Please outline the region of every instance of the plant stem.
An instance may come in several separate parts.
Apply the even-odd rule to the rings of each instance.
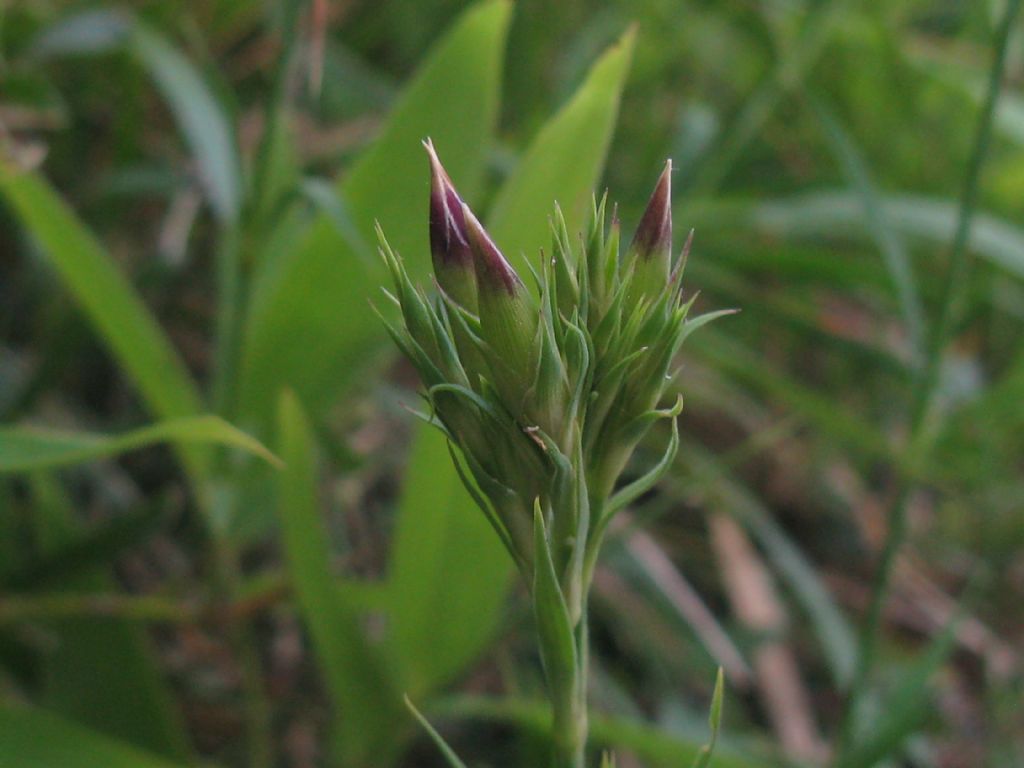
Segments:
[[[945,349],[960,314],[965,293],[969,265],[967,247],[971,225],[978,198],[981,172],[990,145],[994,112],[1000,94],[1011,30],[1020,8],[1020,0],[1008,0],[996,37],[995,56],[992,64],[986,97],[979,119],[976,136],[962,192],[959,216],[940,298],[939,315],[933,327],[923,370],[914,391],[909,449],[912,458],[920,459],[928,449],[929,422],[939,381]],[[880,636],[882,614],[897,557],[906,539],[908,504],[914,490],[909,476],[903,475],[894,499],[888,532],[872,587],[868,611],[861,631],[857,664],[846,701],[836,752],[839,759],[852,742],[857,713],[874,667]]]
[[[588,734],[587,689],[587,669],[589,653],[589,634],[587,624],[587,612],[585,604],[580,619],[575,631],[575,641],[577,660],[577,671],[572,699],[568,707],[563,709],[556,706],[553,721],[553,768],[585,768],[585,752]]]

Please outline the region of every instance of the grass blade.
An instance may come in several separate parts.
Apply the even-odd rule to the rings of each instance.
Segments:
[[[0,189],[19,216],[27,231],[34,237],[127,371],[131,374],[156,414],[165,417],[189,415],[199,410],[199,395],[184,366],[151,315],[100,244],[46,181],[34,173],[19,171],[0,160]]]
[[[201,76],[184,55],[154,30],[136,21],[130,40],[130,50],[147,69],[167,102],[196,160],[201,179],[212,207],[219,219],[225,222],[235,222],[241,209],[243,192],[240,167],[232,124]]]
[[[46,181],[34,173],[20,172],[0,160],[0,190],[20,217],[26,229],[37,240],[64,283],[78,301],[121,366],[133,380],[155,416],[166,419],[193,415],[201,410],[200,396],[184,365],[153,317],[102,247]],[[203,454],[190,449],[182,454],[193,476],[201,473]]]
[[[868,231],[875,240],[883,257],[883,262],[896,288],[914,356],[919,362],[924,350],[925,330],[925,320],[909,257],[901,238],[892,225],[864,158],[851,137],[837,119],[821,102],[813,101],[813,105],[827,137],[850,183],[861,199]]]
[[[30,470],[47,469],[114,456],[161,442],[218,444],[241,449],[258,456],[272,464],[279,465],[280,461],[258,441],[215,416],[199,416],[163,422],[116,436],[55,431],[29,427],[0,428],[0,473],[24,472]]]
[[[404,718],[393,682],[376,649],[370,645],[363,632],[358,614],[344,602],[342,591],[337,588],[330,563],[329,540],[317,501],[318,473],[314,439],[311,428],[296,397],[287,391],[281,398],[279,409],[281,452],[287,467],[280,475],[280,514],[288,569],[302,615],[307,626],[336,709],[335,750],[343,764],[384,766],[397,755],[401,741],[396,735]]]
[[[859,239],[869,236],[862,203],[857,194],[833,190],[823,190],[813,194],[757,201],[696,201],[679,212],[703,232],[711,234],[717,229],[732,231],[742,228],[761,234],[793,239],[802,238],[834,238],[838,235]],[[882,198],[883,211],[897,232],[932,246],[945,247],[953,237],[960,205],[954,200],[916,195],[887,195]],[[1024,230],[1011,222],[980,212],[974,218],[967,242],[967,249],[1018,278],[1024,278]]]
[[[709,717],[710,739],[701,749],[693,764],[693,768],[708,768],[716,746],[721,726],[722,705],[724,692],[724,672],[720,666],[717,673],[715,686],[710,707]]]
[[[428,734],[444,757],[450,768],[466,768],[465,765],[443,738],[429,722],[412,703],[407,695],[404,702],[409,710]]]
[[[717,145],[698,168],[689,188],[694,194],[705,194],[717,190],[749,145],[760,133],[786,92],[797,86],[819,57],[835,26],[853,0],[826,0],[808,6],[807,16],[801,25],[801,33],[797,39],[784,47],[774,69],[751,96],[745,100],[743,106],[732,120]]]

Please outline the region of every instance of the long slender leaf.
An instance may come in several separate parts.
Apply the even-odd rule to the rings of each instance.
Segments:
[[[709,719],[710,737],[708,743],[703,746],[694,761],[693,768],[708,768],[717,743],[721,727],[722,705],[724,693],[724,673],[721,666],[718,670],[709,713]]]
[[[231,122],[201,76],[187,58],[157,32],[136,21],[128,44],[131,50],[147,69],[168,103],[195,157],[199,173],[213,209],[221,220],[231,222],[237,218],[241,207],[242,193],[241,171]]]
[[[677,215],[706,232],[721,228],[733,231],[743,228],[765,234],[791,238],[833,238],[838,235],[856,238],[869,237],[862,201],[856,193],[831,190],[824,190],[811,194],[757,201],[695,201],[679,211]],[[947,246],[956,227],[959,203],[954,200],[913,195],[887,195],[882,198],[883,211],[896,231],[931,245]],[[1024,229],[1010,222],[989,214],[979,213],[974,218],[968,242],[969,249],[1018,278],[1024,278]]]
[[[0,428],[0,473],[21,472],[32,470],[57,467],[113,456],[161,442],[218,444],[238,448],[258,456],[273,464],[279,464],[278,459],[256,440],[215,416],[199,416],[166,421],[116,436],[82,433],[62,432],[29,427]]]
[[[155,416],[166,419],[195,415],[201,410],[200,396],[188,372],[157,323],[104,249],[45,180],[33,173],[17,171],[0,159],[0,189],[44,252],[120,364],[133,380]],[[193,475],[202,471],[203,453],[191,449],[182,454]]]
[[[916,285],[911,263],[901,238],[890,222],[879,191],[875,185],[865,160],[852,138],[835,115],[819,102],[814,102],[819,119],[838,159],[848,179],[861,198],[868,231],[875,240],[882,255],[884,264],[896,288],[914,353],[918,356],[923,355],[925,339],[925,326],[924,315]]]
[[[450,768],[467,768],[461,760],[454,751],[424,716],[419,711],[412,703],[410,699],[406,695],[405,700],[407,707],[426,732],[442,754]]]
[[[387,765],[401,747],[401,740],[397,735],[404,718],[400,700],[377,648],[370,645],[363,631],[358,614],[345,602],[343,592],[337,588],[330,564],[328,538],[317,501],[318,472],[313,433],[296,397],[287,391],[282,395],[279,411],[282,455],[287,465],[280,482],[280,514],[288,568],[302,614],[307,625],[336,710],[335,748],[345,765]]]

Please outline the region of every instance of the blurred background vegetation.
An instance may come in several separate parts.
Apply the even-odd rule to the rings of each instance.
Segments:
[[[556,198],[579,230],[592,191],[608,188],[630,233],[666,156],[674,159],[676,234],[697,230],[685,278],[703,308],[743,310],[693,335],[681,358],[683,448],[671,476],[633,508],[609,545],[594,594],[593,738],[627,765],[685,766],[706,736],[707,704],[717,665],[727,676],[726,712],[716,765],[1007,766],[1024,764],[1021,645],[1024,640],[1024,28],[1009,25],[1018,0],[490,0],[476,5],[442,0],[158,0],[112,5],[8,1],[0,12],[0,765],[440,766],[441,762],[400,704],[406,691],[473,765],[540,765],[547,717],[527,606],[506,556],[459,484],[442,439],[415,424],[416,378],[394,352],[368,302],[381,303],[373,220],[426,280],[428,165],[418,141],[431,135],[454,179],[512,258],[531,259],[549,242],[546,218]]]

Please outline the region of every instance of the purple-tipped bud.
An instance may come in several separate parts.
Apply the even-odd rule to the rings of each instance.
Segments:
[[[671,195],[671,177],[672,167],[671,160],[668,160],[645,210],[632,242],[631,249],[642,259],[656,258],[668,265],[671,256],[672,234]]]
[[[462,201],[439,159],[431,141],[427,139],[423,144],[429,156],[431,167],[431,186],[429,228],[431,253],[434,270],[438,283],[449,296],[472,312],[476,312],[476,285],[472,253],[468,241]]]
[[[633,305],[643,297],[652,298],[658,296],[664,288],[670,272],[672,239],[671,200],[671,160],[668,160],[642,217],[629,250],[629,258],[632,269],[631,282],[627,297],[628,304]]]
[[[494,384],[510,412],[518,419],[523,415],[524,399],[531,384],[536,366],[534,343],[539,318],[537,308],[521,279],[498,249],[470,209],[463,207],[469,242],[473,255],[478,287],[478,301],[481,335],[489,348],[488,361],[493,373]]]

